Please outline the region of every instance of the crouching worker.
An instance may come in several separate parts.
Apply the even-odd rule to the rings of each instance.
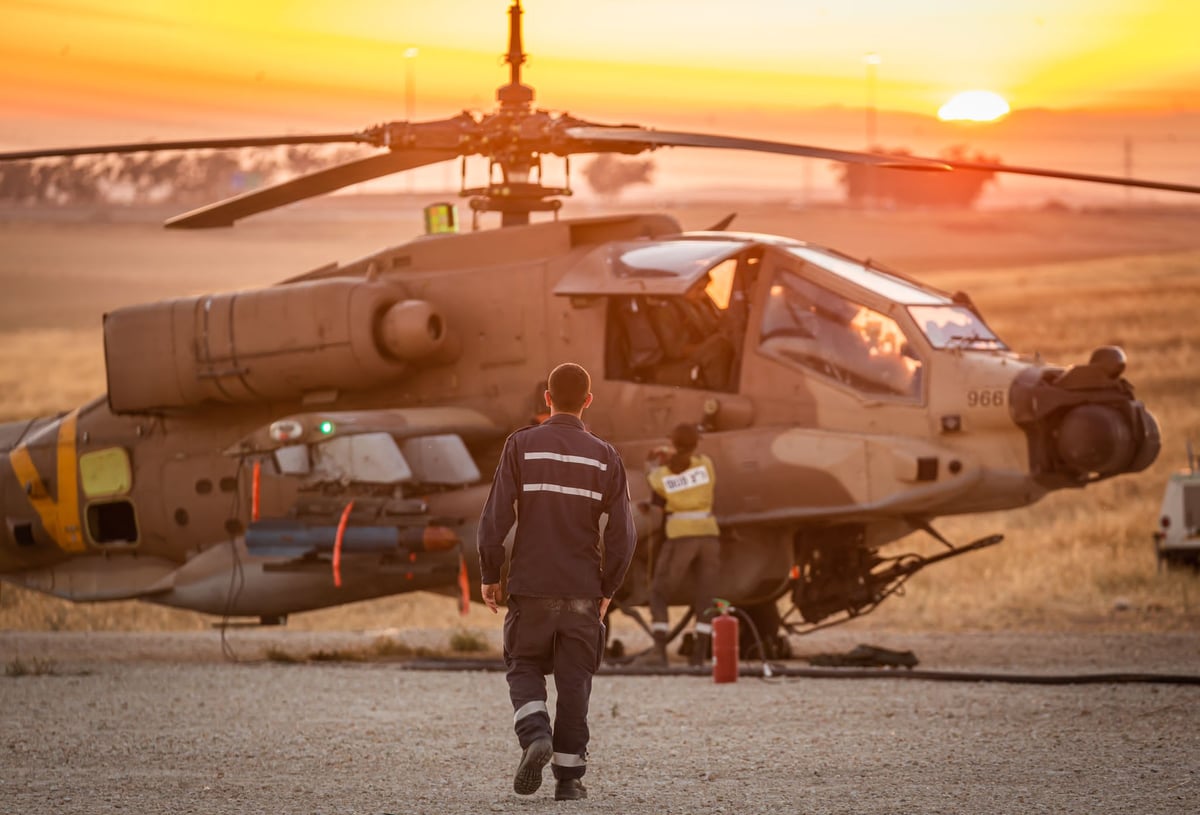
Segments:
[[[655,562],[650,601],[654,642],[653,650],[637,661],[641,664],[667,665],[666,646],[669,632],[668,603],[671,594],[684,585],[690,585],[695,624],[690,663],[699,666],[706,659],[711,639],[710,616],[719,566],[719,528],[712,511],[715,481],[715,472],[710,457],[695,452],[699,442],[699,432],[695,425],[681,424],[672,431],[671,440],[674,450],[668,454],[653,452],[647,462],[647,477],[651,489],[665,501],[665,538]]]
[[[540,788],[544,766],[550,762],[556,782],[555,800],[574,800],[588,797],[581,780],[587,768],[588,710],[593,675],[601,661],[605,641],[604,618],[611,600],[625,577],[636,543],[624,465],[614,448],[585,429],[581,415],[592,400],[589,375],[580,365],[565,363],[552,370],[544,396],[551,415],[543,422],[517,431],[507,438],[480,521],[478,540],[484,602],[494,614],[498,609],[505,537],[516,522],[507,583],[509,595],[503,640],[514,727],[522,752],[514,780],[514,791],[527,796]],[[558,700],[553,727],[547,705],[546,674],[553,672]],[[601,515],[608,514],[601,556]]]

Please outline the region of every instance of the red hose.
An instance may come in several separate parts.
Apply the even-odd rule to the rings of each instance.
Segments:
[[[467,616],[470,608],[470,593],[469,580],[467,566],[464,556],[460,554],[460,568],[458,577],[458,581],[460,592],[460,616]]]
[[[332,569],[334,585],[340,588],[342,584],[340,570],[342,546],[345,531],[351,511],[354,505],[354,500],[351,500],[344,509],[337,528],[332,558]]]
[[[252,521],[259,521],[260,502],[261,470],[262,466],[260,460],[256,460],[253,465],[252,476]]]

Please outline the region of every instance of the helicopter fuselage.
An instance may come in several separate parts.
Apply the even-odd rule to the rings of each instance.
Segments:
[[[805,534],[816,531],[842,549],[871,552],[940,516],[1018,508],[1053,490],[1144,468],[1157,454],[1157,428],[1108,357],[1066,370],[1009,352],[970,303],[904,277],[789,238],[728,232],[685,233],[662,215],[557,222],[461,235],[428,236],[343,266],[329,266],[266,290],[188,298],[119,310],[105,317],[109,395],[64,416],[0,426],[1,574],[8,580],[77,600],[140,598],[209,613],[266,617],[410,590],[478,591],[473,532],[506,433],[539,418],[546,373],[559,361],[576,361],[592,372],[595,401],[584,417],[593,431],[616,444],[626,463],[642,541],[653,540],[660,520],[638,468],[681,421],[700,425],[718,476],[716,512],[723,531],[721,595],[745,604],[775,599],[795,576]],[[630,605],[645,601],[645,556],[622,592]]]

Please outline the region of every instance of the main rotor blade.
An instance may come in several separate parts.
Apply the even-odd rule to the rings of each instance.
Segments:
[[[0,161],[88,155],[117,154],[174,150],[205,149],[230,149],[235,148],[311,144],[344,143],[369,143],[371,138],[361,133],[336,133],[301,136],[284,136],[188,140],[168,142],[147,142],[9,152],[0,153]]]
[[[1189,185],[1148,180],[1091,174],[1087,174],[1047,169],[988,163],[959,161],[951,159],[944,161],[951,169],[981,171],[1035,176],[1068,180],[1187,193],[1200,193],[1200,186]]]
[[[887,156],[861,152],[843,151],[797,144],[697,133],[648,130],[640,128],[580,126],[567,128],[565,134],[578,140],[641,144],[651,149],[666,146],[684,146],[746,150],[824,159],[848,163],[864,164],[888,168],[944,171],[950,169],[947,163],[939,160],[900,156]]]
[[[347,162],[274,185],[242,194],[171,218],[164,224],[169,228],[206,228],[232,226],[235,221],[254,214],[327,193],[354,184],[402,171],[455,158],[459,154],[452,151],[431,150],[390,151]]]
[[[898,169],[969,170],[1034,176],[1187,193],[1200,193],[1200,186],[1021,166],[908,156],[886,156],[848,151],[840,151],[808,146],[702,134],[657,131],[623,127],[589,127],[568,127],[566,135],[582,140],[642,144],[652,149],[661,146],[688,146],[742,149],[812,157]]]

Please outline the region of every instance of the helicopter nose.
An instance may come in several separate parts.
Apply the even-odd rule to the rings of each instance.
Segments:
[[[1156,458],[1162,446],[1159,425],[1151,412],[1133,396],[1133,388],[1122,376],[1126,366],[1125,351],[1112,345],[1095,350],[1086,364],[1067,368],[1033,367],[1019,375],[1012,386],[1010,403],[1014,420],[1025,430],[1029,440],[1031,473],[1047,487],[1070,486],[1146,469]]]

